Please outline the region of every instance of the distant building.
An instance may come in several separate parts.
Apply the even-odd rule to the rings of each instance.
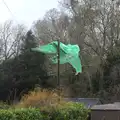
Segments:
[[[88,108],[90,108],[94,106],[94,105],[98,105],[103,104],[101,100],[98,98],[65,98],[64,100],[68,101],[71,102],[69,101],[73,102],[77,102],[82,103]]]

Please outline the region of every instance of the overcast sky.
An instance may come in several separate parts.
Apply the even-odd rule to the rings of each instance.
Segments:
[[[46,12],[47,11],[52,8],[57,8],[58,6],[58,0],[4,0],[7,5],[13,14],[12,16],[11,13],[10,13],[5,5],[2,0],[0,0],[0,23],[4,22],[6,20],[12,19],[25,24],[29,26],[31,25],[33,21],[43,17]]]

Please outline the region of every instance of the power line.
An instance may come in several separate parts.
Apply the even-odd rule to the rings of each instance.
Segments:
[[[5,1],[6,0],[2,0],[4,5],[5,5],[8,10],[13,17],[14,17],[13,13],[12,12]]]
[[[3,3],[8,10],[11,15],[17,23],[19,23],[15,18],[14,14],[12,12],[5,1],[6,0],[2,0]]]
[[[19,21],[23,21],[19,18],[19,21],[16,19],[16,16],[12,12],[11,9],[8,7],[7,3],[5,2],[5,0],[2,0],[2,2],[8,10],[9,12],[13,18],[15,22],[16,21],[17,24],[20,24],[20,22]]]

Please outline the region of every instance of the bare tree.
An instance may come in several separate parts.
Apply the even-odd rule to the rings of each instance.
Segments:
[[[24,37],[25,32],[24,27],[20,25],[14,26],[12,21],[6,21],[2,26],[1,24],[0,30],[0,34],[1,44],[2,42],[1,47],[1,52],[2,50],[1,54],[1,58],[4,60],[7,60],[14,56],[16,53],[16,55],[19,54],[20,50],[19,52],[20,48],[20,43],[22,39],[23,35]]]

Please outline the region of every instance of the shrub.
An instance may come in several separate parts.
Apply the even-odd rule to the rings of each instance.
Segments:
[[[49,110],[47,113],[47,110],[43,112],[44,116],[46,116],[46,120],[87,120],[88,116],[89,109],[88,111],[84,106],[84,105],[78,103],[74,103],[70,102],[65,104],[63,105],[65,106],[60,106],[55,109],[56,108],[54,108],[50,110],[48,109]]]
[[[17,105],[16,106],[16,107],[21,108],[25,108],[32,107],[39,108],[44,107],[46,106],[47,108],[51,106],[55,106],[55,105],[60,103],[59,99],[60,101],[60,97],[57,92],[58,91],[53,90],[55,91],[46,90],[48,89],[44,89],[42,90],[36,91],[32,91],[28,93],[29,94],[23,96],[19,104]],[[61,102],[63,101],[61,96]]]
[[[88,114],[89,111],[84,107],[84,105],[77,103],[69,103],[71,102],[67,103],[63,106],[55,107],[57,108],[53,107],[46,109],[42,110],[34,108],[28,108],[12,109],[4,110],[0,110],[0,120],[87,120]]]
[[[11,106],[4,102],[0,101],[0,109],[7,109],[11,107]]]
[[[42,120],[42,116],[39,109],[31,108],[27,109],[15,109],[14,113],[16,117],[16,120]]]
[[[12,111],[10,110],[0,110],[0,120],[15,120],[15,117]]]
[[[32,117],[36,111],[36,109],[40,109],[40,113],[39,112],[39,111],[35,114],[40,114],[40,115],[41,119],[39,120],[87,120],[88,114],[89,111],[83,105],[79,103],[67,102],[62,99],[62,97],[60,97],[56,91],[42,90],[38,90],[40,91],[35,91],[31,92],[27,95],[23,96],[22,101],[21,99],[20,103],[14,107],[18,109],[14,112],[15,116],[18,115],[20,115],[16,117],[19,119],[17,120],[22,120],[24,119],[20,116],[27,117],[23,120],[29,120],[27,119],[30,118],[30,120],[35,117]],[[30,111],[29,107],[33,107],[30,109],[33,109],[34,107],[35,112]],[[20,108],[25,108],[23,109],[19,109]],[[37,120],[37,119],[38,118],[34,119]],[[42,114],[42,118],[41,116]],[[32,114],[29,114],[30,113]]]
[[[42,117],[42,116],[40,112],[41,111],[33,108],[24,109],[26,108],[22,109],[12,109],[4,110],[0,110],[0,120],[43,120]]]

